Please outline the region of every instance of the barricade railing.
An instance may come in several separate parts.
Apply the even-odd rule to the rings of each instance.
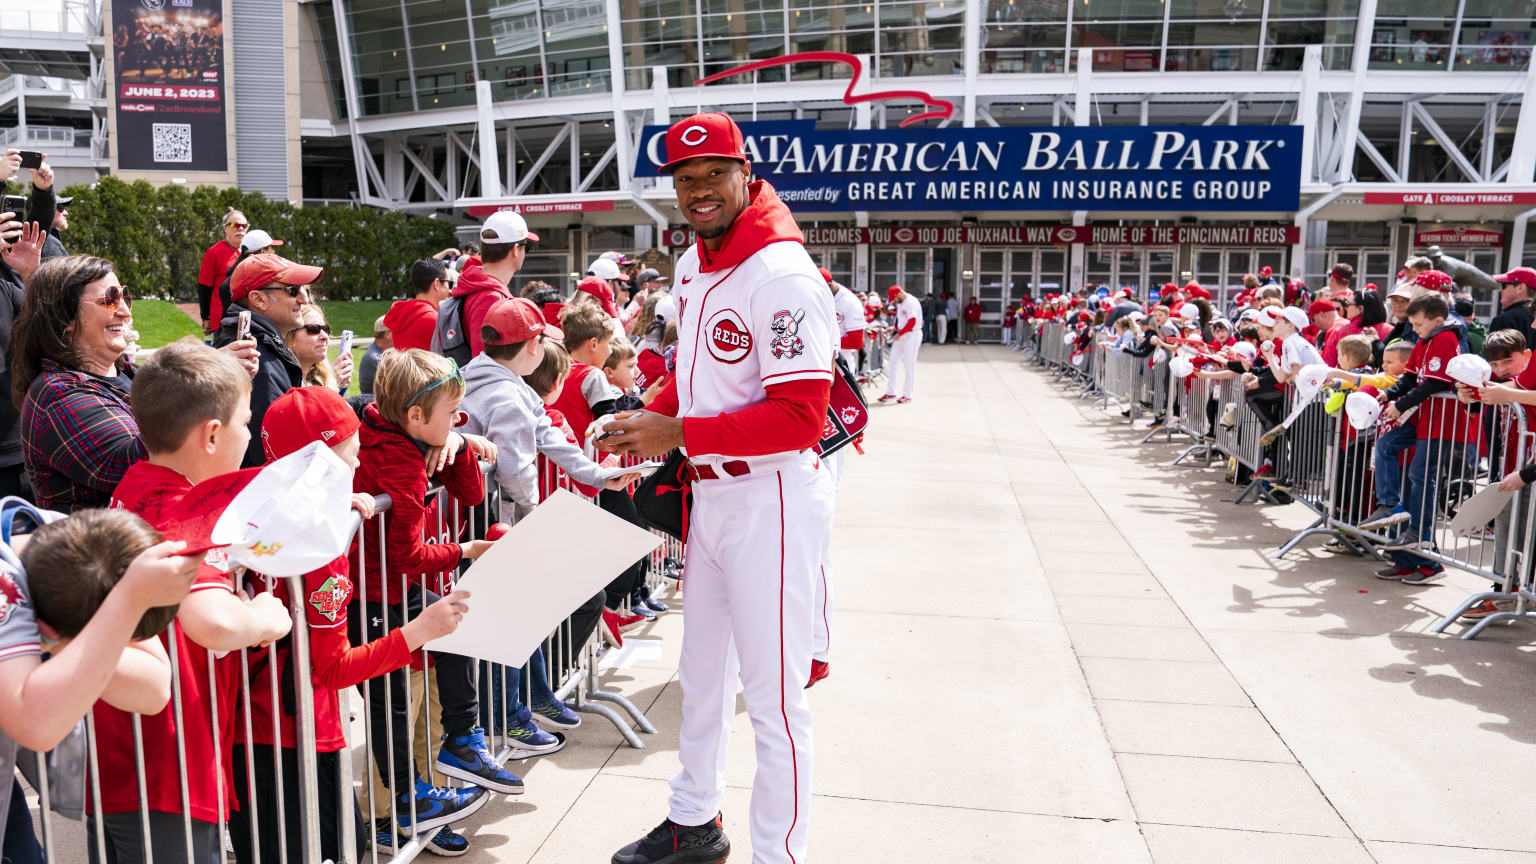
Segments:
[[[1209,450],[1231,457],[1238,481],[1246,471],[1251,480],[1236,500],[1240,503],[1252,491],[1283,490],[1317,515],[1314,521],[1284,543],[1275,554],[1282,557],[1310,536],[1331,536],[1362,554],[1411,566],[1451,567],[1491,580],[1491,590],[1472,594],[1434,629],[1443,633],[1475,606],[1491,600],[1503,604],[1459,634],[1463,639],[1473,639],[1494,622],[1510,620],[1536,620],[1536,571],[1532,558],[1536,535],[1536,495],[1529,486],[1515,492],[1505,509],[1489,523],[1458,531],[1453,521],[1462,503],[1536,457],[1536,429],[1528,428],[1524,406],[1479,404],[1470,411],[1450,392],[1430,396],[1402,423],[1386,421],[1365,430],[1354,430],[1340,404],[1329,414],[1325,391],[1302,406],[1296,388],[1288,388],[1279,418],[1266,417],[1253,407],[1239,377],[1206,379],[1194,376],[1182,382],[1163,371],[1169,386],[1165,424],[1147,436],[1166,430],[1192,435],[1197,442],[1174,460],[1174,464],[1209,440]],[[1095,350],[1106,369],[1096,377],[1104,393],[1101,406],[1118,400],[1117,374],[1110,367],[1116,352]],[[1157,400],[1159,369],[1141,378],[1135,403]],[[1380,521],[1388,505],[1399,505],[1410,514]],[[1282,433],[1273,429],[1294,410],[1297,415]],[[1432,433],[1419,438],[1419,428]]]
[[[361,741],[349,729],[351,686],[338,691],[326,711],[327,728],[318,731],[309,633],[320,617],[352,629],[354,647],[405,625],[451,586],[456,573],[391,577],[394,607],[368,603],[371,573],[390,574],[383,514],[393,510],[389,496],[377,496],[375,517],[365,522],[354,512],[355,564],[312,591],[303,579],[274,580],[252,573],[236,573],[235,583],[251,593],[276,592],[295,622],[290,634],[274,644],[224,653],[205,650],[182,634],[179,620],[163,637],[172,670],[170,704],[154,717],[119,712],[99,703],[70,737],[48,754],[18,754],[27,796],[39,809],[44,861],[111,861],[121,852],[148,861],[195,859],[212,851],[223,859],[227,836],[239,863],[318,864],[323,861],[411,861],[440,829],[409,830],[424,821],[412,789],[399,790],[398,776],[416,777],[433,786],[447,785],[434,757],[440,734],[436,715],[443,702],[438,669],[446,656],[418,648],[411,667],[359,682]],[[536,694],[546,692],[577,711],[608,718],[633,748],[645,747],[634,731],[657,732],[637,706],[600,686],[599,667],[605,648],[594,627],[578,639],[568,617],[520,670],[465,658],[478,712],[475,718],[498,762],[527,757],[507,734],[517,716],[516,703],[533,706]],[[453,543],[484,537],[492,521],[515,519],[516,506],[502,500],[494,482],[487,482],[486,500],[473,507],[462,507],[442,485],[428,490],[426,542]],[[656,588],[668,569],[682,570],[682,542],[666,538],[649,563],[647,583]],[[554,466],[541,464],[540,501],[560,487],[583,494]],[[133,789],[133,809],[123,810],[124,784]],[[362,793],[353,795],[356,772],[363,771]],[[396,759],[409,759],[415,767],[403,770]]]

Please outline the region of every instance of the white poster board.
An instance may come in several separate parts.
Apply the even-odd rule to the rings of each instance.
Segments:
[[[456,587],[470,592],[469,609],[455,632],[427,644],[430,650],[443,651],[517,667],[523,666],[534,650],[568,616],[623,571],[662,544],[662,538],[609,513],[562,488],[515,525],[457,580]]]

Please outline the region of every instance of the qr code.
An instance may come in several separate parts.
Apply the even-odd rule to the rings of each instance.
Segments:
[[[188,163],[192,162],[192,137],[190,124],[152,123],[153,162],[173,162]]]

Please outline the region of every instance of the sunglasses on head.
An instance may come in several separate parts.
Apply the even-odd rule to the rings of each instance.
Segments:
[[[296,328],[292,332],[296,333],[302,330],[309,335],[313,336],[318,335],[322,332],[329,336],[332,331],[329,324],[305,324]]]
[[[91,302],[111,312],[115,312],[121,306],[125,304],[131,306],[132,300],[129,289],[125,286],[118,285],[109,287],[104,295],[99,298],[93,298]]]
[[[464,382],[461,372],[455,360],[448,358],[453,370],[448,374],[434,380],[416,392],[405,407],[408,409],[433,390],[451,381],[456,381],[462,386]]]
[[[263,287],[258,290],[269,291],[281,291],[287,293],[289,297],[297,298],[299,294],[306,286],[302,286],[288,285],[280,283]]]

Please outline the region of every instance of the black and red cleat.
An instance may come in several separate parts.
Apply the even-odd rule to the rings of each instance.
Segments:
[[[830,666],[828,662],[821,661],[813,659],[811,673],[808,682],[805,686],[807,689],[814,685],[819,681],[830,676]]]
[[[723,830],[723,818],[718,813],[713,821],[697,826],[682,826],[667,819],[641,839],[622,848],[611,858],[612,864],[724,864],[730,854],[730,844]]]

